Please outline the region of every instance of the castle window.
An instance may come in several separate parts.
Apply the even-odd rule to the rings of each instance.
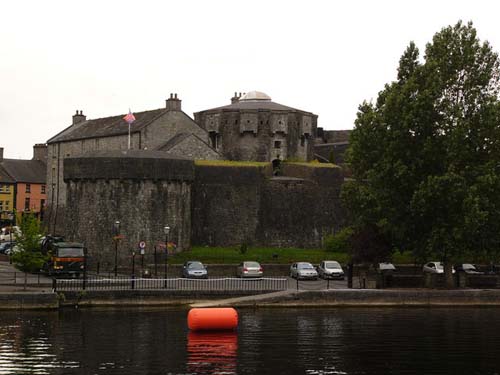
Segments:
[[[274,148],[278,149],[281,148],[281,141],[274,141]]]
[[[215,149],[219,148],[218,147],[218,137],[216,132],[215,131],[211,131],[210,130],[209,135],[211,146]]]
[[[282,123],[282,121],[279,121],[280,126]]]
[[[263,125],[263,121],[260,121],[260,125]]]

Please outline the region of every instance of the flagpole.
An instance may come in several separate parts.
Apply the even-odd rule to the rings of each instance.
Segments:
[[[128,150],[130,150],[131,138],[131,133],[130,135],[131,128],[131,124],[132,123],[128,122]]]

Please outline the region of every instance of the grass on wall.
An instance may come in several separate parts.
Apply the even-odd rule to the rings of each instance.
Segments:
[[[176,264],[181,264],[189,260],[198,260],[206,264],[237,264],[243,261],[253,260],[265,264],[273,263],[282,264],[290,264],[297,261],[304,261],[316,264],[323,260],[336,260],[343,264],[348,263],[348,255],[345,253],[335,253],[320,249],[280,248],[248,247],[245,253],[242,253],[239,246],[233,247],[193,247],[191,250],[180,253],[170,257],[169,263]],[[398,254],[393,257],[394,262],[400,264],[409,264],[413,263],[410,253]]]

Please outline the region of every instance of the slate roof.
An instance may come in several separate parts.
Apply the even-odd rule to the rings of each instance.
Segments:
[[[264,100],[246,100],[244,101],[240,101],[224,106],[210,109],[198,112],[199,113],[204,112],[219,111],[228,110],[226,111],[239,110],[261,110],[284,111],[295,111],[307,113],[312,114],[311,112],[304,111],[283,105],[272,101]]]
[[[0,162],[0,182],[3,183],[15,183],[15,182],[4,170]]]
[[[123,120],[124,114],[120,115],[96,119],[90,119],[71,126],[61,132],[47,141],[47,143],[51,143],[74,140],[128,134],[128,124]],[[131,132],[136,132],[160,117],[169,110],[165,108],[158,109],[134,113],[136,120],[131,125]]]
[[[156,150],[167,151],[171,149],[176,145],[180,143],[191,135],[193,133],[178,133],[166,142],[156,147]]]
[[[38,160],[28,160],[8,159],[4,159],[0,163],[0,170],[3,170],[15,182],[37,183],[44,184],[46,183],[46,175],[47,173],[46,164]]]

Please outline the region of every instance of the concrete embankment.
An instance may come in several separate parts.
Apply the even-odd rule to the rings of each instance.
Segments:
[[[49,292],[48,293],[36,292],[31,291],[29,292],[18,292],[0,293],[0,310],[20,310],[43,309],[55,309],[59,308],[59,302],[57,294]]]
[[[425,289],[413,290],[377,290],[338,289],[334,290],[312,291],[289,291],[273,293],[257,296],[224,299],[216,301],[199,302],[191,305],[193,307],[212,307],[221,306],[244,307],[374,307],[390,306],[395,307],[420,307],[459,306],[500,306],[500,290],[429,290]]]
[[[334,289],[318,291],[300,291],[292,290],[256,295],[251,295],[247,293],[222,291],[200,292],[145,290],[62,292],[55,293],[27,292],[0,293],[0,309],[55,309],[60,307],[69,306],[91,307],[96,306],[179,306],[206,307],[229,306],[242,308],[247,307],[380,307],[388,306],[393,307],[410,307],[473,306],[482,307],[493,306],[500,307],[500,290],[479,290],[475,289],[439,290],[416,289],[410,290],[382,290]]]

